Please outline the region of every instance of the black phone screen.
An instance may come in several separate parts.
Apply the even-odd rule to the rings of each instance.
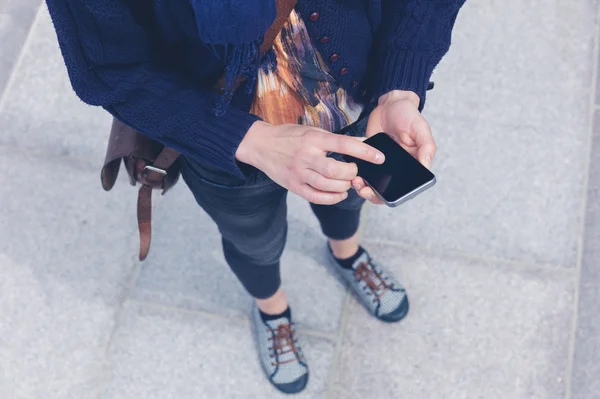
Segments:
[[[432,173],[385,133],[379,133],[365,140],[365,143],[380,150],[385,156],[385,160],[383,164],[379,165],[375,164],[348,156],[344,156],[344,161],[357,163],[358,169],[358,176],[362,177],[386,202],[392,203],[412,192],[435,179],[435,177]]]

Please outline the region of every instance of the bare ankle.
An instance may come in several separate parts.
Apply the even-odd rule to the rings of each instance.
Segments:
[[[288,307],[287,297],[284,291],[280,288],[274,295],[266,299],[256,299],[257,305],[262,312],[266,314],[273,315],[279,314],[284,312]]]
[[[337,240],[329,239],[329,243],[334,256],[338,259],[346,259],[351,257],[356,254],[359,248],[358,239],[358,234],[355,235],[345,240]]]

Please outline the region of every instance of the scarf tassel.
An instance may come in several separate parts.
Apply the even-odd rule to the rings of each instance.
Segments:
[[[262,38],[249,43],[241,45],[227,46],[225,57],[226,62],[225,73],[225,84],[223,88],[223,93],[216,106],[215,112],[216,116],[223,116],[231,102],[234,94],[240,83],[241,78],[245,80],[244,82],[246,93],[251,93],[253,88],[256,83],[256,78],[259,67],[259,51]]]
[[[272,48],[265,53],[260,59],[260,46],[262,42],[262,38],[246,45],[238,45],[227,51],[225,58],[227,60],[225,70],[225,84],[223,88],[223,93],[216,105],[215,112],[215,116],[223,116],[230,104],[241,79],[245,79],[243,83],[246,94],[251,94],[256,84],[257,76],[260,67],[266,74],[276,70],[277,64],[276,54]]]

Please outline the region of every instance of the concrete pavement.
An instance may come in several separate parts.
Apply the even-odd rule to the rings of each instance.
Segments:
[[[392,268],[408,288],[412,308],[408,319],[395,326],[373,321],[327,269],[318,226],[306,202],[290,197],[290,240],[283,259],[284,286],[290,296],[311,366],[311,382],[300,398],[521,399],[600,399],[600,268],[600,90],[596,89],[598,61],[598,0],[493,0],[485,2],[468,1],[456,24],[453,47],[438,69],[425,113],[434,130],[439,149],[434,168],[439,180],[435,188],[397,209],[367,207],[362,234],[371,251]],[[154,240],[150,258],[142,264],[136,261],[135,193],[122,178],[112,193],[103,193],[98,178],[111,118],[101,110],[85,106],[73,95],[45,5],[33,0],[0,0],[0,327],[0,399],[261,398],[281,397],[264,379],[255,355],[246,314],[251,302],[224,263],[215,226],[196,205],[183,183],[156,204]]]

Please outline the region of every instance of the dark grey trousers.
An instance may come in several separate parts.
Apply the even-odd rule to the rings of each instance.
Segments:
[[[246,181],[224,171],[206,167],[193,159],[182,157],[182,176],[199,204],[211,217],[217,225],[222,236],[223,249],[227,262],[245,288],[253,297],[263,299],[270,297],[277,291],[281,284],[280,269],[280,259],[287,239],[287,190],[277,184],[261,171],[255,169]],[[361,208],[364,202],[352,188],[346,200],[331,206],[310,204],[319,222],[325,237],[339,240],[348,238],[354,235],[358,228]],[[359,136],[364,135],[366,118],[345,129],[347,134]],[[335,153],[333,158],[340,158]]]

